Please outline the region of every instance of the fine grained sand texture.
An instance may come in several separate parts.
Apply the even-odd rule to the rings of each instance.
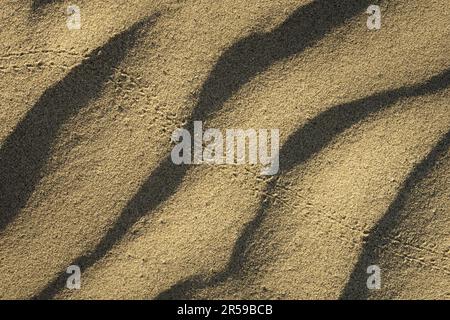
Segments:
[[[446,0],[220,0],[75,0],[2,0],[0,12],[0,299],[450,299],[450,3]],[[261,176],[259,168],[252,165],[174,165],[170,157],[172,132],[179,127],[190,128],[193,121],[203,121],[207,128],[280,128],[280,170],[276,176]],[[366,9],[372,4],[381,6],[382,29],[368,30]],[[81,9],[81,30],[68,30],[66,8],[74,3]],[[81,266],[81,290],[66,289],[67,266]],[[369,290],[366,284],[370,264],[381,269],[381,289]]]

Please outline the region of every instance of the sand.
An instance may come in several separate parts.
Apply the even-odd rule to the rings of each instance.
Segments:
[[[450,299],[450,152],[450,7],[447,0],[350,0],[171,0],[88,1],[38,0],[23,1],[3,0],[0,11],[0,269],[0,299]],[[172,132],[177,128],[189,128],[193,121],[203,121],[208,128],[278,128],[280,132],[280,169],[276,176],[262,176],[255,165],[173,165],[170,157]],[[373,3],[381,6],[382,29],[368,31],[366,8]],[[66,8],[73,3],[81,9],[81,30],[69,30],[66,25]],[[81,267],[81,290],[66,289],[67,267],[74,264]],[[367,268],[376,264],[381,269],[381,289],[367,289]]]

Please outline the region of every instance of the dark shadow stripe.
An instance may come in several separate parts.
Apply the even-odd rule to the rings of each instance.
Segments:
[[[321,113],[306,124],[289,137],[287,141],[280,151],[280,159],[284,160],[280,163],[280,170],[282,173],[290,170],[295,166],[304,162],[317,152],[321,150],[336,136],[353,125],[365,119],[369,116],[379,112],[396,103],[402,99],[411,98],[434,93],[447,88],[450,84],[450,68],[420,84],[389,90],[367,97],[335,106]]]
[[[334,29],[342,25],[348,20],[363,12],[372,2],[368,0],[317,0],[300,7],[293,12],[282,24],[272,31],[267,33],[258,33],[252,34],[240,40],[225,51],[217,62],[203,86],[199,95],[199,102],[192,117],[194,120],[205,119],[206,116],[215,112],[235,93],[244,85],[257,75],[263,72],[276,62],[301,52],[313,45]]]
[[[41,178],[43,168],[50,154],[52,145],[62,125],[75,115],[92,100],[98,97],[106,82],[134,44],[138,37],[139,33],[154,17],[153,16],[135,24],[127,30],[110,39],[105,45],[93,51],[87,59],[75,67],[60,81],[46,90],[36,103],[27,113],[12,132],[1,145],[0,154],[0,232],[14,219],[26,203]]]
[[[45,7],[51,4],[64,2],[62,1],[64,0],[33,0],[31,6],[32,11],[34,12],[42,10]]]
[[[347,20],[364,11],[369,4],[369,0],[318,0],[298,8],[286,21],[273,31],[265,34],[254,34],[239,41],[224,53],[214,67],[201,89],[197,103],[187,122],[186,129],[192,132],[193,121],[204,121],[222,107],[224,102],[230,98],[242,85],[277,61],[302,51],[322,38],[333,29],[341,25]],[[155,208],[178,189],[188,168],[184,166],[174,166],[169,154],[152,173],[123,210],[118,220],[92,252],[76,259],[72,264],[77,264],[84,270],[90,267],[107,253],[126,233],[129,228],[140,218]],[[64,287],[66,277],[66,273],[62,273],[55,280],[50,283],[35,297],[39,299],[49,299]],[[162,187],[167,180],[171,182],[158,195],[158,189]]]
[[[163,162],[154,172],[135,195],[129,202],[114,225],[105,235],[97,245],[93,251],[74,260],[70,265],[78,265],[84,271],[90,267],[107,254],[117,242],[120,239],[126,234],[130,226],[134,225],[142,215],[143,212],[155,209],[157,205],[165,201],[175,190],[180,183],[182,178],[187,170],[187,166],[173,166],[170,158]],[[58,277],[49,283],[35,298],[40,300],[53,298],[65,285],[67,278],[67,273],[61,273]],[[153,176],[158,173],[158,177]]]
[[[329,144],[333,138],[347,129],[371,115],[381,111],[402,99],[435,93],[450,86],[450,68],[438,75],[433,77],[424,83],[383,92],[347,103],[335,106],[321,113],[303,126],[289,137],[280,152],[280,175],[285,174],[295,167],[305,162]],[[225,269],[212,277],[196,275],[190,278],[182,280],[158,295],[157,299],[185,299],[190,297],[193,292],[210,286],[214,286],[232,277],[238,277],[243,273],[249,247],[254,235],[261,225],[267,214],[267,210],[271,204],[271,195],[276,187],[278,181],[274,179],[270,181],[265,189],[260,205],[253,220],[246,224],[236,242],[229,261]]]
[[[407,202],[412,190],[426,177],[436,164],[437,160],[441,158],[448,151],[450,144],[450,131],[445,134],[428,154],[410,173],[404,182],[394,201],[390,205],[387,211],[370,232],[368,237],[363,246],[362,251],[345,287],[342,292],[340,299],[347,300],[364,300],[369,298],[369,291],[366,285],[366,281],[369,275],[366,272],[368,266],[373,265],[379,265],[380,253],[381,248],[389,245],[390,241],[387,236],[403,221],[402,210]]]

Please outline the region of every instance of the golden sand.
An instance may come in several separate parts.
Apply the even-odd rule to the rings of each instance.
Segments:
[[[340,299],[450,299],[450,155],[450,8],[448,0],[295,0],[75,0],[2,0],[0,14],[0,298],[5,299]],[[200,120],[212,128],[280,128],[280,172],[275,176],[261,176],[255,166],[174,165],[170,160],[172,131]],[[381,6],[382,29],[368,30],[366,8],[373,3]],[[80,291],[65,288],[69,265],[79,265],[82,271]],[[68,29],[66,8],[73,3],[80,7],[81,30]],[[380,266],[382,288],[370,291],[366,285],[369,265]]]

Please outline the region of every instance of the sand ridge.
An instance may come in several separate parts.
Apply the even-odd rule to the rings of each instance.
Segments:
[[[448,145],[450,88],[449,28],[450,9],[445,1],[375,1],[382,8],[383,22],[381,30],[367,31],[365,10],[373,1],[294,1],[288,0],[150,1],[79,1],[83,24],[81,30],[66,30],[65,1],[5,1],[2,17],[0,69],[1,140],[0,298],[120,299],[221,298],[331,299],[448,298],[450,285],[448,215]],[[280,128],[280,174],[263,178],[254,166],[174,166],[170,157],[172,131],[180,126],[191,130],[193,121],[204,121],[209,128]],[[367,264],[379,264],[383,272],[383,290],[369,292],[365,286]],[[82,290],[66,290],[67,266],[74,264],[82,268]]]

